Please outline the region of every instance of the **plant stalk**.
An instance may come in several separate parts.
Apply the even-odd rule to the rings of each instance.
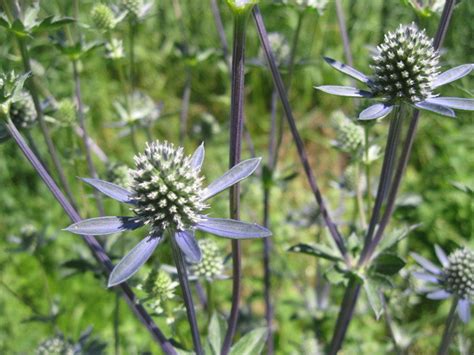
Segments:
[[[440,345],[438,351],[438,355],[449,355],[449,347],[454,336],[455,332],[455,328],[458,322],[458,318],[456,314],[456,310],[458,302],[458,298],[454,297],[452,301],[452,305],[451,305],[449,313],[445,323],[445,327]]]
[[[184,258],[180,249],[177,244],[175,239],[173,233],[170,233],[169,238],[171,240],[173,255],[177,270],[187,314],[188,320],[191,330],[192,340],[193,338],[194,349],[197,355],[203,355],[204,353],[201,343],[193,301],[189,282],[188,277],[186,264]]]
[[[246,29],[248,14],[244,13],[242,14],[234,14],[234,22],[233,45],[231,79],[231,101],[230,124],[229,168],[231,168],[240,162],[241,158],[241,150],[243,123],[244,119],[243,115],[244,103],[244,70]],[[242,273],[241,256],[242,252],[241,247],[241,241],[232,239],[233,282],[232,293],[232,304],[228,322],[228,326],[221,351],[221,354],[225,355],[229,353],[233,338],[236,332],[241,294],[241,281]],[[229,201],[230,213],[230,218],[238,220],[240,217],[240,184],[235,184],[230,189]]]
[[[72,221],[76,223],[81,221],[81,217],[73,206],[64,195],[46,170],[27,144],[10,119],[8,119],[6,126],[9,132],[24,155],[36,171],[55,198]],[[125,282],[117,286],[120,288],[127,303],[137,317],[144,325],[152,336],[155,341],[160,345],[165,354],[177,354],[173,347],[141,304],[131,289]],[[93,255],[103,268],[107,277],[113,269],[113,264],[103,248],[97,240],[92,236],[83,236],[84,240],[90,249]]]

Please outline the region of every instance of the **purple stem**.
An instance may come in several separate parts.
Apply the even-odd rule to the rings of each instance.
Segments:
[[[253,15],[256,25],[261,43],[266,55],[267,61],[271,71],[273,79],[281,100],[286,117],[298,151],[299,156],[312,191],[317,202],[320,208],[321,214],[342,256],[347,259],[348,257],[343,239],[336,226],[329,214],[314,175],[310,166],[303,141],[298,131],[296,124],[286,92],[284,84],[276,64],[268,38],[268,35],[258,6],[253,7]]]
[[[66,213],[70,218],[72,222],[79,222],[81,217],[69,201],[64,195],[27,144],[12,122],[9,119],[6,125],[9,132],[25,156],[31,164]],[[165,354],[177,354],[173,347],[166,338],[140,303],[131,289],[126,283],[119,284],[119,286],[128,305],[148,330],[152,336],[160,345]],[[82,236],[94,256],[104,269],[106,275],[108,276],[113,268],[113,265],[103,248],[93,236]]]

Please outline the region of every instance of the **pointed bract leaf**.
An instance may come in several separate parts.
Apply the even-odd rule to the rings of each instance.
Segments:
[[[431,292],[427,294],[427,298],[434,300],[440,300],[445,299],[451,296],[451,294],[444,290],[440,289],[439,290]]]
[[[361,97],[370,98],[373,96],[370,92],[363,90],[358,89],[353,87],[343,86],[328,85],[324,85],[322,86],[318,86],[314,88],[330,94],[348,97]]]
[[[193,169],[195,169],[200,170],[204,160],[205,155],[205,151],[204,144],[203,142],[195,151],[192,156],[191,159],[191,165]]]
[[[249,176],[254,172],[260,163],[261,158],[253,158],[241,162],[233,167],[225,173],[220,177],[213,181],[205,190],[202,197],[204,201],[208,199]]]
[[[230,351],[230,355],[256,355],[261,354],[262,350],[264,346],[267,335],[267,328],[256,328],[246,334],[232,347]]]
[[[202,259],[202,255],[201,250],[196,240],[193,232],[189,231],[179,231],[175,233],[175,239],[179,247],[184,254],[191,263],[199,263]]]
[[[389,276],[394,275],[400,271],[404,267],[406,263],[403,259],[396,255],[391,253],[383,253],[378,256],[373,262],[371,266],[371,270],[375,272],[380,274]]]
[[[112,287],[125,281],[138,271],[141,266],[148,260],[158,245],[163,239],[163,237],[159,235],[151,235],[153,236],[148,236],[141,241],[118,263],[112,271],[109,277],[108,283],[108,287]]]
[[[426,100],[422,101],[415,104],[415,107],[424,110],[430,111],[438,114],[441,115],[449,117],[456,117],[455,113],[451,108],[438,104],[433,103]]]
[[[133,192],[129,191],[124,188],[112,183],[103,180],[90,178],[81,178],[81,180],[92,186],[104,194],[118,201],[131,204],[136,203],[131,199]]]
[[[352,77],[353,78],[367,84],[370,80],[367,76],[354,68],[348,65],[328,57],[324,57],[324,60],[330,65],[337,70]]]
[[[441,272],[440,268],[439,268],[431,262],[420,255],[416,253],[411,253],[411,255],[416,261],[421,266],[428,271],[436,275],[442,274],[441,273]]]
[[[434,89],[441,86],[457,80],[469,74],[474,68],[474,64],[464,64],[448,70],[444,72],[437,76],[437,77],[433,82],[431,88]]]
[[[413,276],[418,279],[421,280],[434,283],[439,283],[440,280],[434,275],[428,273],[416,272],[412,272]]]
[[[436,243],[435,248],[435,252],[438,258],[438,259],[443,266],[443,267],[447,267],[449,265],[449,261],[447,256],[443,249],[438,245]]]
[[[470,303],[468,299],[462,299],[458,301],[457,309],[458,313],[458,314],[463,323],[467,324],[470,320]]]
[[[300,243],[289,248],[288,251],[293,252],[306,254],[311,255],[333,261],[337,261],[341,259],[331,248],[325,245],[319,244],[311,244],[311,245]]]
[[[210,345],[212,352],[213,355],[219,355],[222,343],[221,327],[220,326],[218,313],[214,312],[209,323],[208,330],[208,341]]]
[[[381,103],[377,103],[363,110],[359,115],[358,120],[370,120],[377,119],[385,117],[392,112],[394,106]]]
[[[65,230],[76,234],[85,235],[104,235],[116,233],[121,232],[127,230],[133,230],[143,225],[143,222],[142,222],[133,217],[103,216],[105,217],[99,217],[83,220],[73,224],[66,228]]]
[[[250,224],[236,220],[215,218],[207,218],[207,219],[196,224],[196,228],[202,231],[210,233],[219,236],[234,239],[241,239],[262,238],[271,236],[272,233],[267,229],[256,224]]]
[[[363,284],[364,286],[369,304],[374,312],[375,316],[377,320],[379,319],[383,312],[383,306],[382,302],[381,297],[378,290],[379,289],[377,283],[373,282],[369,279],[365,279]]]
[[[429,98],[424,101],[433,104],[447,107],[461,110],[474,111],[474,99],[467,98],[447,97],[436,97],[432,98]]]

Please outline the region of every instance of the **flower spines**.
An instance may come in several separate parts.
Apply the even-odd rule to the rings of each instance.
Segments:
[[[394,32],[390,32],[384,36],[384,42],[377,47],[379,53],[373,57],[373,62],[372,69],[374,70],[373,81],[373,89],[377,95],[389,98],[392,101],[407,101],[411,103],[415,103],[423,100],[431,96],[431,85],[438,72],[439,54],[434,48],[432,39],[427,37],[424,30],[420,31],[414,23],[410,25],[402,25]]]
[[[203,179],[199,174],[199,170],[192,168],[190,156],[185,156],[182,148],[175,148],[171,143],[161,143],[157,141],[147,145],[144,153],[135,157],[136,169],[131,172],[133,180],[132,187],[135,193],[133,198],[137,204],[133,210],[144,223],[151,225],[154,231],[163,231],[169,228],[183,230],[201,220],[200,213],[206,206],[201,197],[203,189],[202,185]]]
[[[444,280],[444,285],[448,291],[463,299],[474,300],[474,252],[466,248],[458,249],[451,253],[448,258],[449,262],[448,266],[445,267],[444,272],[445,277]]]
[[[115,27],[115,17],[113,12],[107,5],[99,3],[93,7],[91,13],[91,17],[92,21],[96,28],[104,30],[109,30]]]
[[[205,278],[211,280],[221,275],[224,267],[224,261],[221,254],[219,249],[216,243],[211,240],[201,240],[199,244],[202,254],[202,258],[201,262],[192,265],[191,270],[196,276]]]

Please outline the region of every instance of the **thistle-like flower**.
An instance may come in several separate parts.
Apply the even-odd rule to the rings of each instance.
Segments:
[[[111,8],[104,4],[100,3],[95,5],[92,9],[91,14],[91,18],[92,22],[96,28],[102,30],[107,31],[113,29],[117,23],[117,19],[114,13]]]
[[[455,117],[454,109],[474,111],[474,99],[451,97],[440,97],[432,90],[468,75],[473,70],[474,64],[465,64],[451,69],[439,74],[439,53],[433,48],[433,40],[426,35],[424,30],[420,31],[414,23],[410,25],[402,25],[395,31],[385,35],[384,42],[377,47],[377,52],[372,59],[373,75],[370,77],[347,65],[330,58],[325,58],[326,62],[336,69],[367,85],[369,90],[361,90],[353,87],[341,86],[320,86],[315,88],[331,94],[351,97],[374,98],[380,99],[382,102],[371,106],[361,112],[359,116],[359,120],[370,120],[384,117],[390,113],[395,106],[406,104],[413,106],[419,109],[431,111],[449,117]]]
[[[435,250],[437,257],[442,265],[441,269],[426,259],[416,253],[412,253],[413,258],[425,269],[425,272],[414,272],[413,274],[416,278],[433,283],[437,286],[428,290],[427,297],[431,299],[438,300],[445,299],[452,296],[458,300],[457,307],[458,314],[460,318],[464,323],[468,323],[470,319],[470,307],[474,300],[474,251],[465,247],[454,251],[448,257],[440,247],[436,245]]]
[[[364,140],[364,129],[360,126],[354,123],[351,119],[347,118],[343,113],[337,112],[332,118],[334,122],[333,123],[336,132],[336,136],[334,144],[336,146],[343,151],[347,153],[356,153],[363,144]]]
[[[56,336],[46,340],[39,345],[35,352],[38,355],[71,355],[75,354],[74,346],[66,340],[61,336]]]
[[[229,219],[211,218],[202,213],[208,207],[207,200],[252,174],[260,163],[260,158],[249,159],[238,164],[208,186],[204,187],[200,170],[204,157],[204,145],[200,145],[191,157],[184,154],[183,148],[178,148],[167,142],[156,141],[147,145],[144,153],[135,157],[136,168],[131,172],[133,180],[130,190],[106,181],[87,178],[83,180],[104,194],[121,202],[129,204],[135,216],[131,217],[108,216],[83,220],[65,229],[76,234],[89,235],[106,235],[128,230],[133,230],[145,225],[149,225],[150,233],[122,259],[112,272],[109,279],[109,286],[114,286],[130,278],[149,258],[155,249],[163,240],[166,234],[173,238],[188,260],[195,263],[201,260],[202,254],[194,235],[196,230],[208,232],[221,237],[235,239],[258,238],[269,237],[272,233],[267,229],[257,225]]]
[[[123,187],[128,188],[132,185],[133,181],[131,174],[131,169],[127,165],[122,163],[115,162],[111,163],[107,166],[107,179],[111,182],[115,184]]]
[[[219,249],[218,245],[213,241],[209,239],[199,241],[199,246],[202,251],[202,260],[198,263],[193,264],[190,270],[192,274],[199,278],[204,278],[210,281],[217,279],[223,278],[224,260]]]
[[[10,117],[16,126],[20,128],[29,128],[34,125],[37,116],[33,100],[30,94],[26,91],[22,91],[17,101],[11,103],[9,114],[10,112]]]
[[[56,120],[60,126],[65,127],[69,127],[73,126],[76,122],[76,106],[74,102],[69,98],[64,98],[58,102],[57,109],[53,115]]]

